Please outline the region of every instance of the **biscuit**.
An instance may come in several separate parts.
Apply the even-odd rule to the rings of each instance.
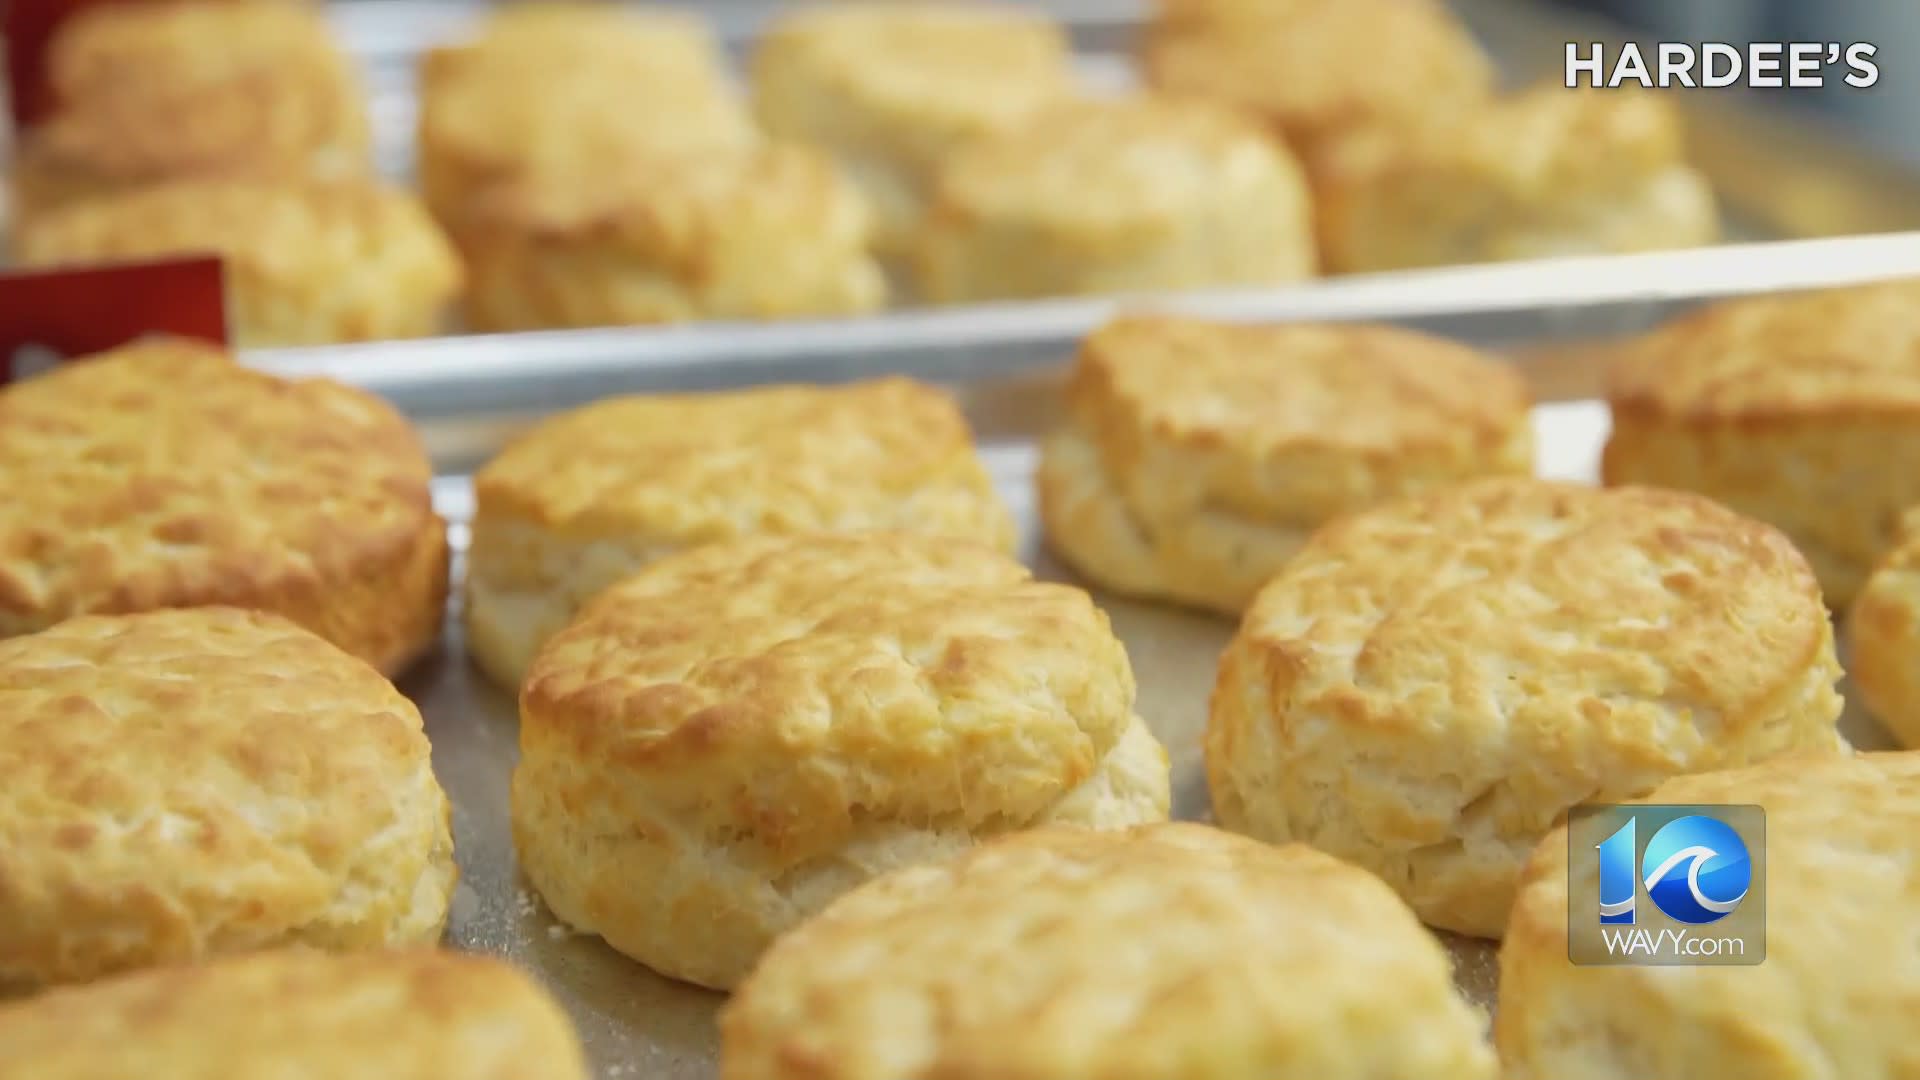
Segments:
[[[670,151],[696,153],[742,149],[754,140],[751,120],[728,86],[715,41],[697,20],[678,14],[633,11],[611,4],[554,2],[506,6],[488,17],[470,41],[427,51],[418,70],[417,168],[425,198],[437,217],[457,229],[470,202],[495,184],[533,170],[591,179],[604,159]]]
[[[24,139],[13,172],[15,217],[27,220],[56,205],[185,177],[270,177],[291,180],[332,180],[363,174],[370,168],[370,128],[352,63],[332,42],[317,7],[295,3],[235,3],[230,0],[167,0],[87,7],[63,27],[50,46],[47,61],[56,110]]]
[[[1006,134],[977,140],[953,155],[939,171],[925,225],[913,251],[916,283],[927,300],[954,302],[1282,283],[1312,276],[1315,260],[1308,196],[1300,171],[1287,153],[1242,116],[1207,104],[1137,98],[1054,107]]]
[[[1143,37],[1141,64],[1148,83],[1162,92],[1219,101],[1254,112],[1283,137],[1312,173],[1351,136],[1373,130],[1414,131],[1459,112],[1480,108],[1495,86],[1495,69],[1485,52],[1445,4],[1429,0],[1295,0],[1281,4],[1182,0],[1166,5]]]
[[[1870,711],[1903,746],[1920,747],[1920,507],[1906,513],[1898,542],[1885,554],[1867,578],[1846,615],[1849,662],[1847,667],[1853,686]]]
[[[1497,1070],[1478,1015],[1452,986],[1449,958],[1389,888],[1364,872],[1301,845],[1273,848],[1200,825],[1179,822],[1106,832],[1059,827],[1037,829],[988,843],[946,862],[900,870],[853,890],[775,945],[722,1012],[721,1080],[764,1080],[802,1075],[821,1080],[935,1075],[950,1080],[1046,1077],[1059,1080],[1155,1075],[1200,1080],[1333,1080],[1384,1077],[1491,1080]]]
[[[293,942],[346,951],[436,940],[443,929],[456,876],[447,801],[430,767],[428,742],[417,709],[371,667],[278,616],[229,608],[200,608],[77,618],[0,645],[0,899],[0,985],[34,987]]]
[[[1500,962],[1500,1006],[1495,1025],[1497,1042],[1511,1080],[1620,1080],[1681,1076],[1703,1080],[1752,1080],[1797,1077],[1898,1077],[1910,1073],[1914,1060],[1912,1019],[1920,994],[1920,966],[1914,963],[1913,931],[1920,913],[1920,753],[1769,762],[1744,769],[1675,779],[1647,794],[1646,802],[1675,804],[1759,804],[1765,811],[1765,960],[1757,966],[1572,966],[1569,961],[1569,849],[1563,829],[1544,840],[1527,867]],[[1580,872],[1592,879],[1598,860],[1586,859]]]
[[[1038,477],[1041,513],[1051,547],[1084,575],[1117,593],[1171,599],[1236,615],[1323,521],[1377,502],[1482,475],[1531,473],[1532,439],[1526,385],[1510,367],[1466,347],[1386,326],[1241,326],[1165,317],[1125,317],[1094,333],[1083,343],[1066,391],[1068,422],[1045,442]]]
[[[1267,841],[1304,841],[1382,875],[1430,925],[1484,938],[1500,936],[1526,854],[1572,805],[1638,797],[1670,776],[1735,766],[1786,753],[1838,753],[1846,747],[1834,727],[1842,707],[1832,632],[1811,571],[1783,535],[1695,495],[1640,488],[1597,490],[1530,480],[1495,479],[1417,496],[1344,518],[1321,530],[1255,600],[1224,657],[1211,704],[1204,757],[1219,822]]]
[[[1416,131],[1353,140],[1322,179],[1317,207],[1325,264],[1335,272],[1363,272],[1585,254],[1624,253],[1710,244],[1719,235],[1716,202],[1706,179],[1685,160],[1681,116],[1669,99],[1652,93],[1575,90],[1547,84]]]
[[[133,260],[211,252],[224,258],[232,334],[240,346],[299,345],[425,336],[437,332],[463,278],[458,256],[435,222],[411,194],[361,178],[323,183],[246,179],[184,179],[87,201],[28,218],[14,240],[16,261],[31,267]]]
[[[473,1080],[480,1077],[585,1080],[589,1076],[573,1027],[552,999],[529,978],[498,959],[422,949],[342,956],[293,947],[199,965],[141,972],[82,987],[65,988],[0,1008],[0,1074],[44,1080],[101,1080],[136,1076],[151,1080],[253,1080],[265,1077],[298,1077],[303,1080]]]
[[[1035,581],[1012,557],[967,541],[897,531],[752,538],[703,547],[654,564],[604,592],[538,653],[521,691],[521,755],[512,780],[512,831],[521,867],[557,917],[668,976],[715,988],[734,986],[770,941],[847,890],[885,871],[945,858],[988,836],[1047,822],[1107,829],[1167,818],[1170,797],[1169,758],[1134,711],[1134,682],[1124,648],[1087,594],[1069,586]]]
[[[835,388],[777,386],[719,394],[639,396],[607,400],[548,420],[511,444],[477,474],[465,611],[467,645],[484,670],[503,685],[517,686],[536,649],[593,594],[661,556],[695,545],[754,534],[878,528],[939,533],[1011,550],[1015,528],[974,451],[968,425],[949,395],[908,379],[884,379]]]
[[[1731,300],[1682,317],[1618,352],[1609,365],[1606,384],[1613,425],[1602,463],[1606,482],[1656,485],[1700,492],[1784,531],[1811,562],[1830,604],[1841,609],[1850,603],[1874,563],[1898,539],[1900,515],[1920,499],[1920,316],[1920,279],[1811,293]]]
[[[367,393],[323,380],[287,381],[241,367],[212,347],[161,338],[102,354],[0,390],[0,593],[0,637],[30,633],[75,615],[221,604],[265,610],[285,616],[391,675],[434,643],[444,613],[448,557],[445,529],[431,507],[431,467],[416,435],[387,404]]]
[[[827,148],[859,184],[876,213],[876,245],[886,253],[906,253],[939,164],[965,143],[1009,130],[1072,93],[1069,45],[1062,30],[1041,15],[1013,8],[928,4],[848,4],[807,9],[778,20],[761,39],[752,62],[754,107],[761,124],[770,134]]]
[[[886,293],[885,275],[867,251],[870,217],[859,193],[824,154],[806,147],[769,144],[747,152],[671,156],[623,162],[603,158],[591,172],[548,171],[501,183],[472,202],[461,235],[472,279],[467,301],[468,321],[476,328],[496,331],[678,322],[701,319],[739,320],[858,314],[882,307]]]

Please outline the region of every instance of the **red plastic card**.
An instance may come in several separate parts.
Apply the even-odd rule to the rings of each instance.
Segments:
[[[0,384],[24,375],[22,356],[49,355],[62,359],[107,350],[147,335],[162,334],[190,337],[224,345],[227,339],[222,268],[218,257],[196,257],[133,263],[0,274]]]

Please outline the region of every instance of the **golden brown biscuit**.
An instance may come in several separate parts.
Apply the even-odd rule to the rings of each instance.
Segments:
[[[15,259],[25,266],[47,266],[130,260],[211,252],[224,257],[233,334],[241,346],[312,344],[426,336],[441,329],[445,309],[459,291],[463,275],[457,255],[432,218],[411,194],[361,178],[324,183],[221,179],[185,179],[90,200],[29,218],[15,238]]]
[[[760,41],[753,59],[754,104],[758,119],[771,134],[827,148],[857,182],[876,212],[876,243],[884,252],[905,254],[939,165],[960,146],[984,136],[1007,131],[1071,94],[1070,48],[1062,31],[1044,16],[1015,8],[919,3],[849,3],[801,10],[778,21]]]
[[[1652,93],[1571,90],[1557,84],[1538,87],[1414,131],[1354,139],[1323,174],[1317,207],[1323,254],[1330,271],[1363,272],[1595,253],[1622,253],[1709,244],[1719,235],[1714,196],[1705,178],[1685,161],[1681,116],[1669,99]]]
[[[468,43],[429,50],[419,67],[418,171],[426,201],[441,220],[457,228],[470,202],[495,184],[531,171],[591,180],[605,159],[675,151],[702,152],[744,149],[754,138],[748,114],[728,88],[715,41],[692,17],[662,12],[638,12],[613,4],[552,2],[508,5],[491,15]]]
[[[657,558],[694,545],[755,534],[879,528],[935,532],[1010,550],[1015,528],[974,451],[968,425],[949,395],[908,379],[885,379],[835,388],[779,386],[719,394],[643,396],[612,399],[548,420],[516,441],[478,473],[465,609],[467,645],[483,668],[503,685],[517,686],[535,651],[593,594]]]
[[[1332,1080],[1385,1077],[1491,1080],[1497,1070],[1479,1016],[1453,988],[1448,957],[1392,892],[1367,873],[1300,845],[1275,848],[1184,822],[1107,832],[1055,827],[1002,838],[942,863],[901,870],[858,888],[778,942],[722,1012],[722,1080],[873,1080],[909,1075],[966,1080],[1180,1077],[1184,1080]]]
[[[1920,414],[1920,279],[1812,293],[1734,300],[1680,318],[1621,351],[1608,368],[1608,393],[1613,425],[1602,464],[1606,482],[1651,484],[1700,492],[1784,531],[1813,564],[1829,603],[1839,609],[1850,603],[1873,564],[1897,539],[1900,514],[1920,502],[1920,442],[1913,419]]]
[[[0,986],[28,988],[292,942],[346,951],[436,940],[443,929],[456,876],[447,799],[435,779],[419,711],[371,667],[278,616],[229,608],[201,608],[117,616],[83,616],[0,645],[0,873]]]
[[[590,173],[554,171],[502,183],[471,202],[462,237],[472,278],[467,304],[468,321],[477,329],[506,330],[857,314],[878,309],[886,298],[884,273],[866,251],[870,217],[858,191],[823,154],[802,146],[766,145],[751,151],[683,155],[624,162],[602,159]]]
[[[447,951],[414,950],[343,956],[286,948],[206,964],[137,973],[0,1007],[0,1075],[40,1080],[249,1080],[285,1077],[316,1080],[473,1080],[477,1078],[585,1080],[588,1072],[573,1027],[555,1003],[532,980],[501,961]]]
[[[1759,804],[1765,811],[1765,960],[1757,966],[1572,966],[1568,950],[1568,845],[1563,829],[1542,841],[1526,870],[1501,959],[1501,1003],[1495,1034],[1510,1080],[1622,1080],[1681,1076],[1703,1080],[1787,1080],[1812,1076],[1893,1078],[1910,1075],[1915,1061],[1911,1019],[1920,1000],[1920,965],[1914,964],[1913,927],[1920,918],[1920,753],[1769,762],[1744,769],[1675,779],[1647,794],[1648,803]],[[1579,873],[1594,875],[1596,860],[1586,860]]]
[[[1500,936],[1525,855],[1572,805],[1637,797],[1673,775],[1733,766],[1787,753],[1833,753],[1845,747],[1834,727],[1841,709],[1832,631],[1811,572],[1783,535],[1694,495],[1639,488],[1596,490],[1535,480],[1483,480],[1385,505],[1330,524],[1258,595],[1224,658],[1211,705],[1205,756],[1215,812],[1222,825],[1268,840],[1308,842],[1380,874],[1432,925],[1476,936]]]
[[[288,381],[243,368],[213,347],[165,339],[137,343],[0,390],[0,590],[0,638],[39,630],[75,615],[225,604],[280,613],[391,675],[405,666],[436,639],[446,603],[448,557],[444,526],[431,509],[431,467],[415,434],[387,404],[366,393],[324,380]]]
[[[56,205],[184,177],[264,176],[292,180],[332,180],[361,174],[369,168],[370,136],[362,93],[350,61],[334,46],[317,7],[295,3],[235,3],[230,0],[165,0],[89,6],[64,25],[48,50],[49,81],[57,100],[55,113],[25,139],[14,169],[14,213],[25,220]]]
[[[1141,61],[1149,83],[1164,92],[1218,100],[1256,113],[1290,144],[1311,173],[1350,136],[1375,129],[1416,130],[1462,110],[1476,109],[1494,91],[1494,65],[1447,5],[1433,0],[1294,0],[1261,3],[1179,0],[1165,6],[1144,39]]]
[[[1903,746],[1920,747],[1920,506],[1904,515],[1899,541],[1878,562],[1856,596],[1846,616],[1849,651],[1848,675],[1869,710]]]
[[[1483,475],[1531,473],[1532,436],[1525,383],[1510,367],[1463,346],[1384,326],[1242,326],[1166,317],[1127,317],[1107,325],[1083,342],[1067,389],[1068,423],[1045,442],[1038,477],[1041,511],[1050,543],[1068,562],[1101,585],[1127,594],[1168,598],[1237,615],[1320,523],[1388,498]]]
[[[1110,828],[1166,818],[1170,797],[1168,756],[1134,712],[1134,683],[1124,648],[1085,592],[1038,581],[1006,554],[966,541],[906,533],[870,532],[748,539],[703,547],[651,565],[600,595],[538,654],[521,691],[521,755],[512,784],[513,832],[521,866],[557,917],[665,974],[718,989],[734,985],[772,939],[856,885],[887,870],[944,859],[986,836],[1048,822]]]
[[[1066,294],[1116,293],[1288,282],[1312,276],[1315,259],[1307,194],[1300,172],[1288,154],[1242,116],[1212,105],[1148,98],[1057,106],[1003,135],[978,140],[953,155],[940,170],[922,235],[913,254],[918,286],[930,301],[959,302]]]

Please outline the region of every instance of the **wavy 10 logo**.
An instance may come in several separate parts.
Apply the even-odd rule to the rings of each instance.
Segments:
[[[1757,963],[1764,952],[1763,888],[1764,818],[1759,807],[1613,806],[1584,809],[1569,827],[1569,951],[1576,963],[1720,964]]]

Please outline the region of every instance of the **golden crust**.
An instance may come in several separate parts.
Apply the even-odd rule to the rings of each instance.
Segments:
[[[1009,130],[1072,93],[1070,47],[1062,30],[1043,16],[1013,8],[853,3],[802,10],[780,19],[760,40],[751,65],[755,113],[769,133],[821,146],[836,155],[878,210],[879,240],[884,249],[905,252],[939,163],[967,142]]]
[[[953,155],[941,169],[915,259],[919,287],[930,299],[947,302],[1063,294],[1101,293],[1286,282],[1311,276],[1315,260],[1306,185],[1292,158],[1243,116],[1211,105],[1143,97],[1052,107],[1010,132],[976,141]]]
[[[293,1076],[308,1080],[472,1080],[479,1077],[539,1077],[543,1080],[585,1080],[589,1074],[577,1039],[563,1011],[532,980],[501,961],[449,951],[412,950],[340,956],[297,948],[262,952],[197,966],[141,972],[0,1007],[0,1055],[11,1075],[42,1080],[115,1080],[131,1076],[160,1080]]]
[[[1880,558],[1847,612],[1849,656],[1848,672],[1855,688],[1872,713],[1903,746],[1920,747],[1920,507],[1903,515],[1898,542]]]
[[[1546,84],[1411,131],[1350,139],[1322,173],[1318,206],[1324,253],[1332,270],[1357,272],[1590,253],[1627,252],[1707,244],[1718,236],[1717,214],[1709,184],[1685,161],[1682,119],[1668,98],[1654,93],[1575,90]]]
[[[1384,326],[1242,326],[1163,317],[1127,317],[1107,325],[1084,341],[1066,392],[1069,421],[1046,443],[1037,483],[1050,543],[1072,564],[1107,587],[1131,594],[1166,597],[1236,614],[1322,522],[1389,498],[1481,475],[1531,473],[1532,438],[1525,383],[1510,367],[1464,346]]]
[[[1783,535],[1695,495],[1638,488],[1595,490],[1529,480],[1487,480],[1412,498],[1350,516],[1324,528],[1255,601],[1224,658],[1211,706],[1205,756],[1216,815],[1223,825],[1272,841],[1303,840],[1379,873],[1431,924],[1468,934],[1499,937],[1525,854],[1572,805],[1638,796],[1670,776],[1743,764],[1788,752],[1833,752],[1844,746],[1834,728],[1841,706],[1832,631],[1811,572]]]
[[[521,865],[557,915],[666,974],[713,987],[732,986],[773,937],[875,873],[952,854],[980,837],[1048,821],[1108,827],[1166,818],[1169,798],[1168,757],[1133,713],[1134,682],[1124,649],[1086,593],[1036,580],[1010,556],[969,542],[907,533],[868,532],[751,539],[703,547],[656,563],[599,595],[535,660],[521,691],[521,758],[512,782],[514,834]]]
[[[60,102],[54,115],[25,140],[14,172],[16,212],[27,219],[53,206],[184,176],[273,176],[291,179],[339,179],[368,169],[370,135],[362,94],[350,62],[335,48],[316,9],[306,4],[188,0],[88,7],[63,28],[48,51],[49,79]]]
[[[161,184],[52,211],[29,219],[14,240],[16,261],[33,266],[125,260],[208,252],[224,257],[234,335],[242,346],[305,344],[426,336],[440,330],[444,310],[462,286],[462,267],[450,243],[413,195],[365,179],[328,183],[190,179]]]
[[[910,379],[885,379],[839,387],[771,387],[721,394],[642,396],[612,399],[548,420],[517,440],[478,473],[466,612],[469,646],[497,681],[516,687],[535,649],[594,593],[661,555],[700,544],[755,534],[874,528],[904,529],[946,534],[1010,550],[1015,528],[974,451],[967,423],[948,394]]]
[[[1730,301],[1684,316],[1620,351],[1608,366],[1608,395],[1614,426],[1604,455],[1603,473],[1609,483],[1648,483],[1700,492],[1784,530],[1814,565],[1831,605],[1847,606],[1876,559],[1895,542],[1900,514],[1920,502],[1920,442],[1912,434],[1913,417],[1920,414],[1920,322],[1912,314],[1920,300],[1920,279],[1811,293]]]
[[[462,236],[474,281],[466,309],[474,327],[495,330],[657,323],[704,319],[750,319],[862,313],[881,307],[885,299],[885,277],[866,250],[870,217],[857,189],[818,151],[798,146],[768,145],[746,151],[599,161],[591,172],[550,171],[503,182],[471,201]]]
[[[1067,1080],[1149,1075],[1204,1080],[1328,1080],[1391,1076],[1491,1080],[1497,1069],[1478,1015],[1454,990],[1447,956],[1387,887],[1368,874],[1300,845],[1272,848],[1199,825],[1163,823],[1115,833],[1050,827],[1003,838],[945,863],[900,871],[853,891],[777,944],[722,1013],[722,1080],[870,1080],[906,1076],[975,1080],[1040,1077]]]
[[[559,2],[508,6],[488,18],[471,42],[428,51],[419,70],[418,156],[422,190],[439,219],[457,227],[471,201],[498,182],[532,171],[591,179],[605,161],[680,151],[696,153],[743,149],[755,139],[747,114],[728,89],[715,42],[698,22],[683,15],[625,10],[619,5]]]
[[[1920,893],[1920,753],[1772,762],[1744,769],[1676,779],[1647,794],[1647,802],[1759,804],[1766,814],[1766,959],[1758,966],[1571,966],[1567,949],[1569,868],[1565,832],[1557,831],[1538,846],[1525,874],[1501,961],[1501,1001],[1495,1034],[1512,1080],[1623,1080],[1682,1075],[1707,1080],[1782,1080],[1805,1076],[1898,1077],[1913,1064],[1911,1019],[1920,1007],[1920,967],[1914,965],[1911,935]]]
[[[0,577],[0,637],[32,632],[74,615],[222,604],[272,611],[291,619],[390,674],[402,668],[436,639],[444,610],[448,561],[444,527],[431,508],[431,467],[416,436],[392,408],[367,393],[322,380],[291,382],[242,368],[216,349],[180,341],[154,340],[115,350],[0,391]]]
[[[33,987],[295,941],[344,950],[433,941],[442,933],[456,876],[447,799],[435,780],[419,711],[368,665],[277,616],[223,607],[81,618],[0,645],[0,898],[0,985]]]

